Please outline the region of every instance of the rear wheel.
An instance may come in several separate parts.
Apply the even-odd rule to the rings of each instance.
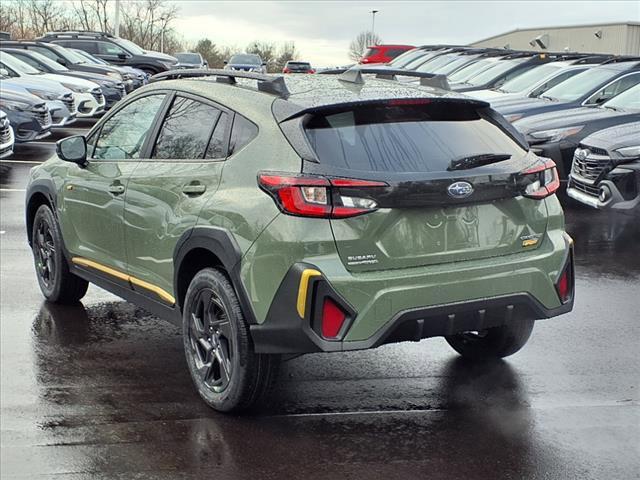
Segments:
[[[183,341],[188,365],[192,379],[200,395],[209,406],[223,412],[239,411],[250,407],[267,394],[275,379],[279,360],[277,356],[254,353],[248,327],[233,288],[225,275],[217,269],[208,268],[198,272],[191,282],[186,295],[183,312]]]
[[[88,282],[70,272],[67,261],[64,255],[62,238],[55,218],[50,208],[46,205],[41,205],[35,215],[32,230],[32,248],[38,282],[41,290],[46,299],[55,303],[65,304],[76,303],[86,294],[88,287]]]
[[[506,325],[475,332],[465,332],[445,337],[448,343],[461,355],[466,358],[475,359],[481,359],[502,358],[513,354],[520,350],[527,342],[531,334],[535,320],[527,319],[518,319],[513,321]]]

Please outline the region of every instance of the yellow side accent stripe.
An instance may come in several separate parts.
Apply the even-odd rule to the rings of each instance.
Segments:
[[[533,246],[537,244],[538,243],[538,239],[527,239],[522,242],[522,246],[525,247]]]
[[[299,286],[297,301],[297,311],[300,317],[304,319],[306,308],[306,304],[308,288],[309,281],[311,277],[316,276],[321,276],[321,273],[319,271],[312,269],[305,269],[302,273]]]
[[[174,305],[175,303],[175,298],[169,293],[157,286],[124,273],[94,261],[79,257],[73,257],[71,261],[75,264],[91,268],[107,274],[124,281],[129,282],[134,285],[141,287],[154,293],[167,303]]]

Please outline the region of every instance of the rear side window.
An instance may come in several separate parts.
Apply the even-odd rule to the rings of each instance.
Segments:
[[[55,61],[59,58],[58,55],[51,50],[50,49],[38,46],[35,46],[31,47],[30,45],[29,49],[37,52]]]
[[[370,57],[379,53],[379,49],[377,48],[368,48],[363,56],[365,58],[366,58]]]
[[[248,120],[240,115],[236,114],[234,119],[229,148],[229,154],[233,154],[245,146],[257,136],[258,132],[258,127]]]
[[[428,105],[414,106],[376,106],[315,116],[305,125],[306,134],[321,163],[348,170],[398,173],[446,171],[452,160],[474,155],[491,153],[521,156],[527,152],[499,127],[479,114],[474,108],[443,102]]]
[[[104,55],[112,55],[127,54],[127,52],[121,47],[115,44],[107,42],[96,42],[97,46],[97,53]]]
[[[156,142],[152,158],[163,159],[203,159],[209,139],[221,113],[219,109],[207,104],[192,99],[181,97],[176,97],[165,118]]]
[[[390,49],[385,52],[385,55],[388,57],[395,58],[407,50],[404,49]]]
[[[96,46],[96,42],[87,41],[69,40],[65,41],[56,41],[55,43],[64,47],[75,48],[90,53],[94,54],[99,52]]]

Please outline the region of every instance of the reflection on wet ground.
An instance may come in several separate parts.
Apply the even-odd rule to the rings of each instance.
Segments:
[[[575,311],[561,318],[539,322],[526,349],[505,361],[474,365],[463,361],[440,339],[384,346],[370,351],[304,356],[285,362],[271,400],[245,416],[220,415],[207,408],[192,387],[184,359],[179,329],[151,316],[143,310],[92,287],[81,305],[62,307],[42,302],[24,237],[22,192],[1,192],[0,219],[0,317],[2,478],[143,479],[202,478],[399,478],[628,479],[639,477],[640,410],[638,406],[640,327],[640,266],[638,217],[574,208],[567,211],[567,228],[576,241],[577,299]],[[12,164],[5,185],[21,189],[30,165]]]

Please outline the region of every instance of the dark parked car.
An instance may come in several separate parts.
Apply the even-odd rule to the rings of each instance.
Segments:
[[[588,106],[546,113],[525,118],[514,123],[514,126],[524,133],[529,144],[534,152],[541,156],[551,158],[556,162],[561,178],[566,179],[571,167],[574,152],[580,141],[590,134],[612,126],[640,121],[640,83],[599,106]],[[640,131],[637,131],[638,139],[640,139]]]
[[[227,61],[225,61],[225,69],[243,71],[249,71],[259,73],[266,73],[266,64],[259,55],[253,54],[235,54]]]
[[[640,61],[631,59],[613,59],[579,74],[553,87],[545,92],[538,98],[511,99],[502,101],[492,102],[492,106],[506,117],[509,121],[513,122],[527,116],[550,112],[603,103],[629,88],[640,82]]]
[[[50,135],[50,133],[52,123],[51,116],[45,102],[41,99],[33,95],[16,93],[0,88],[0,109],[6,113],[14,133],[15,143],[21,143],[41,139]]]
[[[61,31],[59,32],[49,32],[42,36],[39,40],[85,51],[117,66],[128,66],[137,68],[151,75],[174,68],[178,60],[174,57],[160,52],[146,51],[131,41],[102,32],[80,31]]]
[[[315,73],[315,68],[314,70],[309,62],[295,61],[288,61],[285,65],[283,69],[283,73],[309,73],[307,74]]]
[[[109,64],[105,61],[90,54],[90,53],[77,49],[69,48],[67,49],[85,58],[88,63],[110,66],[120,72],[123,76],[131,79],[132,83],[131,88],[127,88],[127,91],[134,90],[148,83],[149,75],[145,72],[136,68],[127,66],[114,66]]]
[[[178,63],[172,68],[177,69],[207,68],[208,68],[208,63],[204,59],[200,53],[185,52],[175,54],[176,59],[177,57]]]
[[[582,203],[598,209],[634,210],[640,214],[640,121],[602,130],[583,139],[575,153],[567,191],[568,196]]]

